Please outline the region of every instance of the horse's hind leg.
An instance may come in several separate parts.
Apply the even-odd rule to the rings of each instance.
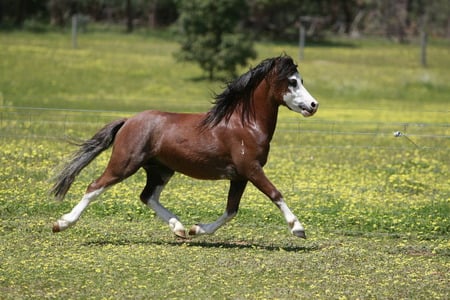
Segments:
[[[140,166],[138,162],[131,163],[130,161],[124,161],[119,159],[113,154],[107,167],[102,175],[96,180],[89,185],[81,201],[68,213],[64,215],[53,224],[52,232],[60,232],[74,225],[78,220],[83,212],[88,206],[95,199],[106,190],[113,185],[120,182],[126,178],[134,174],[138,170]]]
[[[70,227],[76,223],[80,217],[82,213],[87,207],[90,203],[92,201],[96,198],[102,193],[104,192],[105,188],[98,188],[100,189],[95,189],[90,192],[87,191],[80,202],[71,210],[71,212],[64,215],[53,224],[52,232],[59,232],[64,230]]]
[[[145,166],[144,168],[147,174],[147,182],[145,187],[140,197],[142,202],[154,210],[158,217],[168,224],[174,234],[182,238],[186,238],[186,233],[185,228],[176,215],[175,215],[162,205],[159,201],[160,195],[165,186],[173,175],[174,171],[162,166],[150,165],[152,166]]]

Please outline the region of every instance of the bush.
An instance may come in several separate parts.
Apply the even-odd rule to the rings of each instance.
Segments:
[[[247,6],[239,0],[195,0],[193,1],[181,1],[179,5],[180,16],[179,21],[181,33],[181,50],[176,54],[178,59],[185,61],[190,61],[197,62],[202,69],[208,73],[209,79],[213,79],[217,72],[224,71],[231,75],[236,76],[236,67],[239,65],[246,65],[247,59],[256,57],[256,53],[253,48],[253,42],[243,33],[238,33],[239,27],[239,22],[242,18],[242,14],[246,12]]]

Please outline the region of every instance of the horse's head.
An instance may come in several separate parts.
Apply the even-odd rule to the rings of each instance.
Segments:
[[[225,90],[221,93],[215,96],[214,105],[208,113],[202,122],[202,126],[215,126],[223,120],[228,121],[235,111],[238,106],[242,103],[241,118],[243,122],[248,121],[252,113],[251,103],[257,89],[263,81],[264,84],[260,91],[264,91],[262,97],[270,97],[270,99],[275,101],[277,105],[285,105],[290,109],[300,113],[306,117],[311,116],[318,110],[318,103],[308,92],[304,87],[301,77],[291,57],[285,55],[278,57],[265,59],[259,64],[233,81],[228,82]],[[270,90],[266,89],[267,83]]]
[[[301,114],[306,118],[315,114],[318,108],[319,104],[310,94],[303,85],[303,80],[297,69],[297,67],[289,56],[281,56],[276,63],[277,81],[280,87],[278,95],[281,96],[280,103],[286,106],[290,109]]]

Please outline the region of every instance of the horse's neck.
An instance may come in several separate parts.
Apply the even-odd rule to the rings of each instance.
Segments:
[[[257,127],[267,135],[268,143],[272,139],[276,126],[278,114],[278,109],[279,105],[273,102],[269,94],[269,89],[264,80],[263,83],[258,86],[253,95],[252,104],[253,113],[251,114],[253,117],[251,122],[254,122]]]

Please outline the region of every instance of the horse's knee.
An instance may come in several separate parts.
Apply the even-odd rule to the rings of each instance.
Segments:
[[[147,183],[140,195],[140,199],[144,204],[148,205],[150,200],[155,193],[157,185],[155,185],[153,181],[147,180]]]
[[[140,195],[140,198],[141,202],[145,204],[146,206],[148,203],[148,199],[149,201],[150,196],[146,190],[144,189]]]

